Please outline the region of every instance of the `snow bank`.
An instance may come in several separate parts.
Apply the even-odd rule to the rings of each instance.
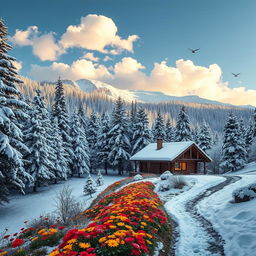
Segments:
[[[49,185],[48,187],[42,188],[42,191],[25,195],[26,196],[20,195],[12,196],[10,199],[10,203],[0,207],[0,232],[6,228],[8,228],[9,232],[13,233],[17,232],[20,228],[24,227],[24,221],[32,219],[51,212],[55,209],[54,203],[55,193],[61,191],[64,185],[69,185],[73,190],[73,194],[77,200],[83,203],[85,209],[89,206],[93,199],[97,197],[98,194],[111,184],[119,180],[125,178],[120,176],[104,176],[104,180],[105,184],[103,186],[99,187],[96,193],[94,193],[92,198],[89,196],[84,196],[83,192],[83,188],[86,182],[86,178],[72,178],[62,183],[54,185]],[[95,181],[96,175],[92,175],[92,176]]]
[[[256,176],[248,175],[243,175],[241,180],[234,183],[215,193],[211,196],[201,201],[198,208],[201,214],[205,216],[210,221],[225,240],[225,256],[244,256],[255,255],[256,247],[256,200],[240,203],[231,203],[232,199],[232,192],[236,189],[256,181]]]

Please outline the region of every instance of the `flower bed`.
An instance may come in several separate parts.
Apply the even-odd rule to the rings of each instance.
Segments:
[[[166,215],[161,209],[162,205],[160,199],[154,191],[154,185],[149,182],[142,182],[128,185],[118,192],[115,192],[102,198],[95,206],[82,213],[91,219],[91,223],[87,227],[80,229],[73,229],[67,232],[58,248],[52,251],[48,256],[79,256],[97,256],[140,255],[152,255],[157,242],[161,234],[168,229]]]

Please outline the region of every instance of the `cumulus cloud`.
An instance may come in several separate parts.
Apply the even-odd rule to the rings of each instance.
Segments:
[[[99,61],[99,58],[93,55],[95,54],[91,52],[87,52],[83,57],[84,58],[92,61],[95,62]]]
[[[50,66],[46,66],[32,65],[30,72],[31,77],[39,81],[47,80],[50,81],[55,81],[60,75],[64,79],[69,79],[76,80],[85,78],[90,79],[96,79],[103,80],[110,79],[111,75],[108,70],[104,65],[100,65],[96,64],[91,61],[84,59],[80,59],[69,65],[64,63],[58,62],[53,62]]]
[[[96,50],[103,53],[118,54],[125,50],[133,52],[133,43],[138,39],[138,35],[130,35],[127,39],[123,39],[117,35],[118,29],[116,25],[112,19],[105,16],[101,15],[90,14],[85,17],[82,17],[79,25],[70,25],[62,36],[60,43],[62,44],[64,48],[76,47],[80,47],[86,49],[92,50]],[[111,50],[106,49],[106,47],[112,47]]]
[[[31,26],[24,30],[16,30],[15,34],[12,38],[11,36],[11,40],[15,45],[22,46],[28,46],[28,45],[32,46],[33,53],[41,60],[43,61],[50,60],[48,61],[53,61],[57,59],[59,55],[65,52],[65,50],[60,47],[55,41],[54,37],[54,33],[51,32],[51,33],[40,35],[39,31],[37,26]]]

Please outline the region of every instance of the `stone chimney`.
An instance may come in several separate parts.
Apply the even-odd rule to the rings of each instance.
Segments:
[[[163,139],[159,138],[157,140],[157,150],[160,150],[163,146]]]

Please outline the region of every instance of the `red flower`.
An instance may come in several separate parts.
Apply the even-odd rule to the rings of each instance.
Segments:
[[[23,244],[24,242],[24,240],[22,239],[18,239],[18,238],[14,240],[11,246],[13,248],[15,248]]]
[[[65,226],[61,226],[57,229],[62,230],[66,227]]]
[[[13,236],[17,236],[18,233],[14,233]]]
[[[136,249],[140,249],[140,246],[136,243],[132,243],[132,246]]]
[[[56,225],[51,225],[52,228],[56,228]]]
[[[69,252],[68,256],[77,256],[78,254],[78,252],[74,251],[70,251],[72,252]]]
[[[11,236],[10,235],[6,235],[2,238],[7,239]]]
[[[123,240],[127,243],[135,242],[134,241],[136,240],[132,237],[128,237]]]
[[[95,248],[91,247],[87,249],[86,252],[90,253],[95,251]]]

